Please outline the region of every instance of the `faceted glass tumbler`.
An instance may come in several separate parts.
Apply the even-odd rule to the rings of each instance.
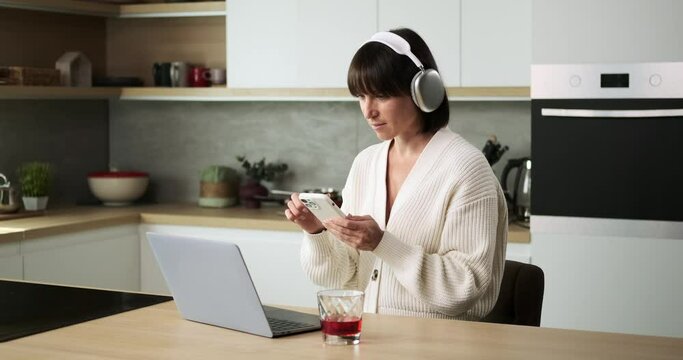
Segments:
[[[318,302],[324,343],[332,345],[348,345],[360,343],[364,294],[362,291],[352,290],[323,290],[318,293]]]

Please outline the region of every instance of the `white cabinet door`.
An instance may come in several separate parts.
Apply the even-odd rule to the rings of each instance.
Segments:
[[[424,0],[420,1],[408,0],[378,0],[378,27],[380,31],[385,31],[400,27],[407,27],[417,32],[425,41],[432,52],[446,87],[460,87],[460,1]]]
[[[163,225],[143,225],[140,229],[142,242],[141,273],[142,292],[169,294],[164,278],[159,269],[153,254],[150,250],[145,234],[149,231],[168,234],[194,236],[198,237],[229,241],[235,243],[239,246],[261,301],[265,304],[286,305],[316,307],[316,292],[321,288],[312,283],[304,273],[300,264],[300,248],[303,236],[301,232],[252,230],[164,225]]]
[[[0,279],[23,279],[23,260],[20,251],[21,251],[20,240],[0,243]]]
[[[683,272],[683,239],[662,239],[610,236],[598,236],[540,233],[532,233],[532,262],[540,267],[545,273],[545,289],[542,312],[541,325],[547,327],[679,337],[683,337],[683,313],[679,309],[683,301],[683,282],[680,277]]]
[[[22,247],[24,266],[24,279],[33,281],[131,291],[139,291],[140,287],[138,224],[132,224],[34,239],[24,240]]]
[[[506,249],[506,260],[510,260],[525,263],[531,263],[532,258],[531,255],[531,248],[530,244],[516,243],[512,243],[508,242]]]
[[[683,33],[683,22],[681,18],[683,11],[683,1],[669,0],[571,0],[542,0],[533,2],[533,64],[602,63],[626,63],[683,61],[683,43],[680,38]]]
[[[359,46],[377,30],[376,2],[364,0],[324,0],[227,0],[227,30],[228,86],[234,88],[305,88],[346,87],[346,75],[351,58]]]
[[[530,69],[532,52],[531,48],[532,40],[532,23],[531,0],[462,0],[462,86],[469,87],[504,86],[530,86]]]

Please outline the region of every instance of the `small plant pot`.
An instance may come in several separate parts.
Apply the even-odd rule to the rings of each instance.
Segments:
[[[222,208],[232,206],[237,203],[237,199],[236,190],[227,182],[212,182],[200,181],[200,195],[198,203],[200,207],[213,207]]]
[[[46,207],[48,202],[48,198],[47,196],[41,197],[27,197],[25,196],[22,198],[25,210],[30,211],[44,210]]]
[[[257,181],[249,179],[246,183],[239,188],[239,195],[240,201],[245,208],[261,208],[261,201],[257,197],[266,197],[269,193],[268,189]]]

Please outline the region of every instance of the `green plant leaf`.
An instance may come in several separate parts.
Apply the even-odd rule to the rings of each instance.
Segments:
[[[241,163],[242,168],[244,168],[247,176],[257,181],[265,180],[266,181],[270,181],[274,180],[285,173],[288,168],[288,165],[284,163],[278,163],[266,162],[265,157],[258,161],[252,163],[248,161],[244,155],[242,156],[237,156],[237,160]]]
[[[37,197],[48,196],[53,176],[53,170],[51,164],[44,162],[30,162],[22,164],[18,169],[17,172],[20,184],[22,195],[29,197]]]

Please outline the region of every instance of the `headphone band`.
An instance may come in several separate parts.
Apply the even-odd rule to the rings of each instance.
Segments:
[[[377,32],[367,41],[364,43],[375,42],[382,43],[400,55],[404,55],[410,58],[411,60],[419,69],[424,70],[424,67],[420,60],[412,53],[410,45],[405,39],[398,35],[394,33],[390,32]]]
[[[438,109],[441,105],[445,96],[445,91],[443,82],[438,72],[433,69],[425,69],[422,63],[411,50],[410,44],[403,37],[391,32],[378,32],[371,37],[366,43],[371,42],[378,42],[384,44],[398,54],[407,56],[418,67],[419,71],[414,74],[410,85],[411,97],[416,106],[422,111],[428,113],[432,112]]]

